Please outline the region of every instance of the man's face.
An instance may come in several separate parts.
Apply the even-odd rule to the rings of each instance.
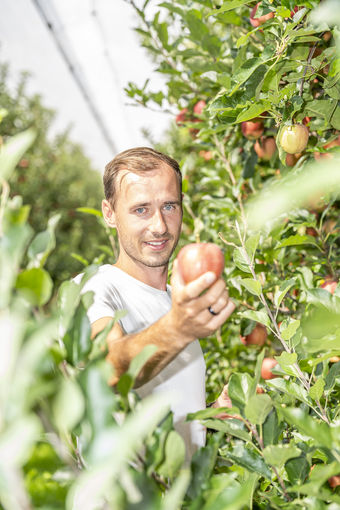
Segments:
[[[175,171],[163,162],[157,169],[141,174],[135,174],[124,170],[117,176],[116,189],[116,198],[113,216],[118,234],[120,246],[120,261],[129,263],[133,262],[148,267],[160,267],[166,265],[177,244],[180,233],[182,219],[181,192]]]

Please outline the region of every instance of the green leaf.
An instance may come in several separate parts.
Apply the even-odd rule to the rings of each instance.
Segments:
[[[264,325],[270,327],[271,323],[270,319],[267,314],[267,313],[264,308],[263,310],[255,311],[251,310],[247,310],[238,314],[239,316],[253,320],[257,322],[259,322]]]
[[[208,12],[206,16],[208,17],[212,15],[218,15],[228,11],[233,10],[245,4],[249,3],[248,0],[228,0],[228,2],[224,2],[224,3],[218,10],[214,9]]]
[[[47,303],[51,296],[53,287],[53,283],[51,277],[44,269],[38,268],[33,268],[22,271],[18,276],[16,282],[16,288],[24,293],[28,300],[34,305],[41,306]]]
[[[294,286],[296,282],[295,278],[293,278],[283,282],[278,290],[276,290],[274,297],[274,303],[276,307],[279,307],[282,301],[289,290],[290,288]]]
[[[206,446],[196,451],[192,458],[191,467],[192,478],[187,494],[189,498],[194,499],[198,497],[202,491],[206,482],[210,477],[213,471],[219,447],[219,443],[221,438],[220,434],[215,434],[210,437]]]
[[[276,247],[277,248],[282,248],[282,247],[299,245],[310,244],[317,245],[313,236],[305,235],[294,235],[285,239],[279,243]]]
[[[257,280],[256,280],[249,278],[245,278],[247,279],[243,279],[240,281],[241,285],[245,287],[247,291],[251,293],[252,294],[259,296],[261,294],[262,290],[261,283]]]
[[[217,477],[217,476],[211,478],[211,486],[206,503],[202,509],[203,510],[242,510],[245,508],[250,508],[252,505],[253,495],[259,476],[255,473],[246,473],[242,476],[242,484],[224,474],[223,482],[221,483],[222,476],[219,475],[218,485],[215,487],[213,484]]]
[[[102,212],[94,208],[84,207],[80,207],[76,209],[76,211],[86,213],[84,214],[94,215],[94,216],[102,218],[103,217]]]
[[[334,385],[335,385],[336,379],[340,374],[340,361],[337,361],[339,362],[333,364],[330,369],[326,377],[325,384],[325,391],[329,391],[329,390],[333,389]]]
[[[270,106],[269,104],[265,104],[257,103],[259,104],[254,104],[249,107],[243,111],[238,115],[236,119],[236,123],[239,123],[253,119],[257,117],[267,110]]]
[[[233,405],[241,408],[245,407],[253,391],[253,380],[249,374],[245,373],[241,374],[235,373],[230,376],[228,387],[228,392],[229,396],[232,401]]]
[[[81,302],[77,308],[76,312],[73,318],[71,326],[64,337],[64,343],[66,348],[68,361],[75,366],[85,363],[92,347],[91,334],[91,326],[83,303]]]
[[[263,425],[263,437],[264,447],[272,444],[276,444],[280,435],[281,431],[279,424],[276,410],[272,409],[268,415]]]
[[[83,394],[77,383],[69,379],[63,379],[57,395],[53,403],[53,415],[55,423],[59,430],[64,431],[71,431],[80,420],[85,410],[85,404]]]
[[[314,385],[310,388],[309,393],[310,397],[314,400],[320,400],[321,396],[322,397],[325,385],[325,382],[322,377],[319,377]]]
[[[157,470],[161,476],[168,477],[172,479],[177,475],[185,459],[185,444],[183,439],[176,431],[171,430],[168,435],[165,444],[165,458],[162,464],[158,468]]]
[[[238,268],[245,272],[250,273],[251,273],[251,268],[250,270],[249,265],[243,249],[241,248],[235,248],[233,252],[233,258],[234,262]]]
[[[249,471],[257,473],[263,475],[266,479],[271,480],[271,472],[268,466],[260,455],[254,451],[249,449],[242,443],[236,443],[233,447],[228,453],[228,459],[233,460],[236,464],[245,468]]]
[[[275,356],[276,361],[278,362],[281,368],[286,374],[291,375],[297,377],[298,373],[294,365],[297,361],[297,355],[294,351],[294,353],[289,353],[285,351],[283,352],[282,352],[280,356]]]
[[[251,441],[251,437],[249,432],[245,428],[244,423],[236,418],[229,418],[227,419],[208,419],[203,421],[204,426],[205,426],[209,429],[219,431],[224,433],[238,438],[243,440],[247,442]]]
[[[189,469],[182,469],[173,483],[170,489],[165,494],[162,500],[162,510],[177,510],[180,506],[183,500],[189,484],[190,482],[191,474]]]
[[[254,424],[260,425],[264,423],[273,406],[270,396],[266,394],[255,394],[250,397],[245,407],[245,414],[249,421]]]
[[[196,412],[187,414],[186,420],[188,421],[197,420],[205,420],[210,418],[214,418],[217,415],[222,413],[233,414],[239,414],[240,412],[238,408],[234,407],[231,408],[227,407],[221,407],[217,408],[213,407],[207,407],[207,408]]]
[[[332,448],[332,440],[329,426],[316,418],[308,415],[307,412],[299,408],[285,408],[279,407],[280,412],[290,424],[297,428],[297,429],[301,434],[306,435],[314,439],[316,445],[324,446],[327,448]]]
[[[27,253],[30,260],[28,267],[30,268],[35,267],[43,267],[48,257],[51,252],[55,247],[55,230],[58,223],[61,217],[61,214],[56,214],[49,219],[47,229],[43,232],[38,233],[31,243],[28,249]]]
[[[122,396],[126,397],[129,391],[133,388],[135,381],[141,370],[145,364],[154,354],[157,350],[157,346],[151,344],[144,347],[142,351],[131,361],[128,371],[121,376],[117,384],[117,389],[121,394]]]
[[[33,129],[29,129],[25,131],[12,137],[2,148],[0,152],[0,180],[8,180],[13,172],[16,166],[20,160],[22,156],[32,144],[36,137],[36,133]]]
[[[245,244],[248,255],[250,260],[253,261],[259,242],[260,238],[260,234],[257,234],[250,236],[247,240]]]
[[[300,325],[300,321],[298,320],[291,319],[291,321],[288,326],[280,331],[281,335],[284,340],[289,340],[294,336]]]
[[[303,483],[306,479],[308,475],[310,470],[310,466],[307,460],[306,455],[303,451],[300,456],[295,458],[292,458],[286,462],[285,467],[286,472],[290,483],[295,484],[299,484]]]
[[[263,450],[263,454],[265,459],[268,464],[275,466],[281,469],[289,459],[297,457],[301,455],[301,450],[297,447],[293,445],[287,444],[281,444],[277,445],[269,445]]]

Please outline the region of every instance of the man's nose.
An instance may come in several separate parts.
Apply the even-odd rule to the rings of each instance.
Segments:
[[[150,229],[154,235],[162,235],[166,233],[167,231],[167,226],[161,211],[157,211],[156,210],[152,217],[152,221],[150,227]]]

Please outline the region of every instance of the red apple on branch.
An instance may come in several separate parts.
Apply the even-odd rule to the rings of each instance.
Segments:
[[[331,277],[332,276],[328,276],[324,279],[326,280],[319,286],[333,295],[338,285],[338,281]]]
[[[220,248],[214,243],[195,243],[184,246],[179,252],[177,257],[179,270],[185,283],[188,283],[196,279],[206,272],[211,271],[215,273],[218,278],[221,276],[224,266],[224,256]]]
[[[241,336],[241,340],[244,345],[256,345],[263,346],[266,340],[268,335],[267,330],[265,326],[259,323],[257,323],[254,328],[249,334],[245,336]]]
[[[272,158],[276,151],[276,143],[274,138],[272,137],[262,137],[256,141],[254,145],[254,149],[259,158],[265,161],[269,161]]]
[[[194,106],[193,110],[194,114],[199,115],[201,115],[203,111],[206,106],[206,102],[203,100],[199,100]]]
[[[177,115],[175,119],[176,124],[179,125],[184,124],[182,123],[188,120],[188,110],[187,108],[183,108]]]
[[[249,121],[245,121],[241,123],[241,128],[243,135],[247,138],[251,140],[253,140],[257,139],[263,134],[264,128],[262,120],[258,119],[254,119]]]
[[[261,376],[264,380],[268,380],[277,377],[277,375],[273,374],[271,370],[278,364],[276,360],[273,358],[267,357],[263,359],[263,361],[261,369]]]
[[[252,26],[256,28],[263,24],[267,21],[275,16],[275,12],[270,12],[261,16],[257,17],[255,17],[258,8],[261,3],[262,2],[258,2],[253,8],[250,13],[250,22]]]

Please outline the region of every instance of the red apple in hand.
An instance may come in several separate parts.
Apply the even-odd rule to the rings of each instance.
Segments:
[[[177,256],[179,271],[185,283],[188,283],[196,279],[203,274],[209,271],[214,272],[218,279],[221,275],[224,267],[224,256],[220,248],[216,245],[212,243],[194,243],[187,245],[181,249]]]
[[[250,121],[245,121],[241,123],[241,129],[244,136],[249,139],[254,140],[258,138],[263,134],[264,128],[262,120],[254,119]]]
[[[275,16],[275,12],[270,12],[259,17],[254,18],[258,8],[258,7],[261,3],[262,2],[258,2],[251,11],[250,16],[250,22],[252,26],[256,28]]]
[[[254,328],[249,334],[245,336],[241,336],[241,340],[244,345],[256,345],[263,346],[268,336],[266,327],[263,325],[259,323],[257,323]]]
[[[277,375],[273,374],[271,370],[278,364],[276,360],[273,358],[268,357],[263,359],[263,361],[261,369],[261,377],[266,380],[268,380],[277,377]]]

